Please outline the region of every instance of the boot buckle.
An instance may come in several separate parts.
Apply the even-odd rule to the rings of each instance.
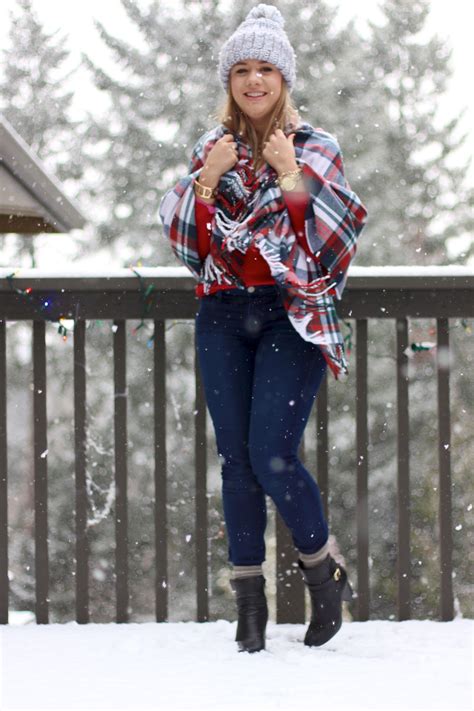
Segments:
[[[341,576],[341,570],[338,566],[334,572],[333,577],[335,581],[339,581],[339,580]]]

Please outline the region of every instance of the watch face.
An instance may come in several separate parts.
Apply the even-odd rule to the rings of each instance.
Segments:
[[[292,188],[296,185],[297,180],[294,179],[296,178],[290,177],[284,177],[281,181],[280,185],[284,190],[288,190]]]

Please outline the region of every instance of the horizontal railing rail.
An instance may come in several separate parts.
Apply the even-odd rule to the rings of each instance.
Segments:
[[[33,365],[35,562],[37,623],[48,623],[48,555],[47,459],[43,454],[48,449],[45,321],[74,320],[75,529],[76,533],[76,622],[89,622],[86,454],[86,321],[90,319],[113,320],[114,438],[116,499],[114,508],[115,522],[116,622],[129,620],[129,582],[127,536],[127,403],[126,320],[146,318],[154,322],[154,344],[155,566],[155,608],[157,621],[168,620],[168,601],[166,489],[166,434],[165,323],[167,319],[194,319],[200,302],[195,295],[196,283],[184,267],[135,268],[92,271],[66,270],[55,272],[31,269],[0,269],[0,623],[8,623],[9,582],[8,575],[8,509],[6,321],[33,321],[32,357]],[[398,471],[397,475],[398,519],[397,611],[399,620],[410,618],[409,402],[407,368],[408,318],[436,318],[438,350],[449,351],[449,319],[474,317],[474,269],[466,267],[352,267],[342,301],[336,302],[339,317],[356,321],[356,436],[357,458],[357,595],[354,618],[367,621],[370,612],[368,514],[368,319],[393,319],[396,327],[396,356]],[[448,620],[453,618],[451,462],[450,458],[449,357],[437,361],[440,560],[440,619]],[[206,404],[198,366],[195,371],[195,514],[197,621],[209,620],[207,481],[206,443]],[[305,622],[304,589],[300,576],[288,575],[288,563],[295,555],[289,533],[277,515],[276,591],[277,622]],[[317,470],[326,516],[328,512],[328,401],[326,378],[317,397]]]

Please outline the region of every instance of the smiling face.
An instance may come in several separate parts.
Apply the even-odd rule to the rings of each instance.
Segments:
[[[233,65],[230,72],[230,88],[235,101],[239,107],[248,117],[258,132],[262,132],[272,111],[280,96],[283,78],[281,72],[271,63],[258,60],[245,60]],[[252,98],[252,94],[261,94]]]

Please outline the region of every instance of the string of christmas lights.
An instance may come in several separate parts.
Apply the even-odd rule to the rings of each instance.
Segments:
[[[151,284],[147,285],[143,277],[134,266],[128,268],[135,274],[139,281],[142,310],[141,319],[139,325],[132,329],[133,336],[137,334],[140,329],[146,326],[145,320],[151,311],[156,293],[155,287]],[[17,269],[6,277],[9,287],[15,292],[27,298],[34,306],[37,311],[37,306],[32,293],[32,287],[21,289],[12,284],[20,269]],[[410,357],[417,353],[436,350],[436,343],[427,341],[412,342],[404,352]],[[58,323],[57,331],[66,342],[68,333],[72,333],[74,328],[67,325],[70,321],[74,325],[74,319],[60,317],[58,321],[46,318],[47,322]],[[353,349],[353,325],[348,321],[342,321],[348,331],[343,340],[348,357]],[[448,328],[451,330],[462,326],[467,334],[471,335],[472,329],[467,319],[462,318]],[[42,302],[40,308],[44,319],[44,312],[50,304],[47,296]],[[152,347],[154,340],[154,333],[147,340],[147,347]],[[102,320],[94,320],[98,325],[102,325]],[[396,358],[391,355],[384,356],[380,355],[375,357],[385,357]],[[433,335],[436,329],[430,329],[429,334]],[[176,320],[167,328],[170,328],[177,324]],[[139,268],[142,263],[138,263]]]
[[[353,328],[350,322],[348,321],[343,321],[344,326],[348,329],[348,333],[346,335],[343,340],[347,356],[350,356],[352,351],[352,344]]]
[[[20,270],[21,269],[17,269],[13,272],[5,277],[10,288],[16,293],[26,297],[33,305],[36,312],[38,312],[36,301],[32,295],[33,291],[32,287],[28,287],[25,289],[21,289],[13,285],[13,280]],[[60,317],[59,319],[58,332],[62,337],[65,342],[67,339],[67,332],[69,330],[65,324],[66,319]],[[40,309],[43,314],[50,304],[48,298],[46,298],[41,303]],[[53,319],[46,318],[47,321],[54,322]]]
[[[143,306],[143,311],[140,324],[131,331],[135,336],[139,329],[145,325],[145,318],[152,308],[155,294],[153,294],[154,286],[151,284],[146,286],[144,278],[142,276],[133,266],[128,267],[135,273],[139,280],[140,286],[140,296]],[[149,348],[153,345],[154,337],[153,333],[147,341],[147,345]]]
[[[132,270],[139,280],[140,288],[140,297],[143,307],[140,324],[131,330],[135,336],[139,329],[146,325],[145,320],[151,310],[155,294],[153,292],[155,288],[153,285],[146,285],[144,278],[133,266],[128,267]],[[58,327],[57,331],[65,342],[69,333],[73,333],[74,329],[74,319],[64,317],[60,317],[58,320],[45,317],[44,312],[50,305],[49,299],[46,299],[42,302],[40,307],[42,318],[52,323],[58,323]],[[37,302],[32,295],[33,291],[32,286],[25,289],[20,289],[13,284],[13,280],[17,275],[20,270],[19,268],[6,276],[7,282],[11,290],[27,298],[34,305],[34,309],[38,314]],[[147,346],[151,349],[154,339],[154,334],[147,339]],[[96,324],[102,326],[102,320],[91,320],[89,322],[92,327]],[[165,330],[172,328],[180,322],[174,320]],[[139,268],[142,263],[138,263]]]

